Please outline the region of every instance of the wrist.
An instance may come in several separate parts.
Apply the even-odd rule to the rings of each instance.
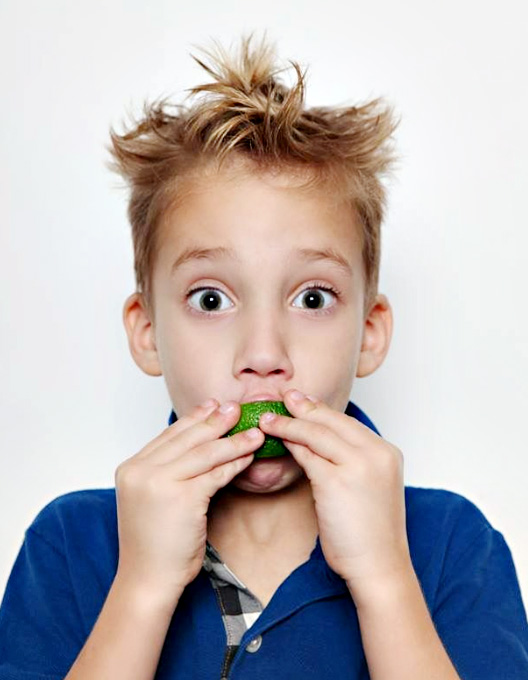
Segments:
[[[134,578],[117,570],[111,590],[115,591],[116,595],[126,601],[133,610],[147,616],[150,614],[157,616],[164,614],[170,618],[173,614],[184,590],[184,587],[162,588]]]
[[[374,573],[366,577],[346,580],[347,587],[358,611],[367,609],[383,611],[390,607],[407,600],[411,596],[422,595],[421,588],[412,564],[410,560],[389,572]]]

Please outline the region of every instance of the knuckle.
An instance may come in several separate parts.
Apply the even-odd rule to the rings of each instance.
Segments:
[[[226,448],[228,447],[230,451],[235,451],[237,452],[243,449],[247,444],[247,436],[245,431],[244,431],[231,436],[225,438],[226,444]]]
[[[233,452],[238,455],[246,454],[257,449],[263,444],[264,439],[264,435],[261,437],[252,437],[245,432],[242,432],[229,438],[233,440],[230,449]]]
[[[136,467],[129,461],[125,461],[116,468],[115,474],[115,479],[116,483],[120,486],[127,486],[134,482],[136,476]]]
[[[369,478],[371,473],[370,470],[371,466],[370,462],[363,458],[359,458],[355,461],[354,470],[354,476],[362,483],[366,483]]]
[[[404,466],[404,457],[403,453],[399,448],[395,447],[394,448],[394,457],[397,469],[400,474],[403,470]]]
[[[252,444],[257,443],[265,434],[258,430],[256,437],[254,433],[255,432],[254,428],[250,428],[254,431],[250,435],[250,430],[246,430],[240,433],[241,437],[235,437],[237,445],[240,450],[246,449],[249,443]]]
[[[203,425],[209,428],[214,429],[217,427],[221,417],[221,415],[217,408],[203,421]]]
[[[164,482],[165,480],[163,476],[158,475],[154,473],[150,473],[143,476],[140,482],[138,483],[146,494],[155,497],[160,496],[165,486]]]
[[[378,457],[378,463],[380,471],[387,477],[392,477],[400,473],[403,462],[403,456],[400,450],[396,447],[392,445],[385,446]]]
[[[194,411],[197,415],[202,416],[217,411],[219,407],[219,402],[215,399],[211,399],[204,404],[198,405]]]
[[[121,464],[117,469],[115,475],[116,484],[120,489],[134,494],[143,493],[151,494],[159,492],[160,485],[160,481],[154,470],[136,460],[133,461],[129,460]]]
[[[222,465],[211,468],[210,475],[214,481],[221,482],[226,478],[228,472],[225,465]]]
[[[313,425],[314,433],[317,437],[322,437],[328,435],[328,428],[320,423],[317,423]]]

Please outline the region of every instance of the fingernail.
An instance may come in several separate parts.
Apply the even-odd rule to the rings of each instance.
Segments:
[[[295,401],[301,401],[305,398],[303,394],[300,392],[296,390],[293,390],[290,394],[292,400]]]
[[[206,409],[216,405],[217,403],[215,399],[211,398],[201,404],[201,407]]]
[[[262,422],[267,423],[269,423],[277,419],[277,415],[274,413],[270,412],[266,412],[261,416]]]
[[[235,406],[234,402],[229,401],[222,405],[219,409],[219,411],[223,414],[225,414],[233,412],[235,408]]]

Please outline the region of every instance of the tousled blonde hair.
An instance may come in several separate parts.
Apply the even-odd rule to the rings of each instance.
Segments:
[[[130,191],[128,216],[132,231],[136,284],[153,318],[152,273],[161,242],[160,231],[164,219],[181,196],[184,181],[204,168],[220,168],[234,159],[241,160],[254,172],[284,172],[304,176],[304,188],[325,188],[351,204],[351,224],[359,224],[365,280],[365,314],[377,294],[381,245],[381,226],[386,205],[386,189],[381,179],[389,174],[395,160],[391,136],[397,125],[391,108],[378,98],[359,106],[305,108],[305,75],[297,62],[290,62],[296,73],[296,83],[289,88],[278,75],[285,70],[277,66],[274,48],[264,38],[255,46],[251,35],[242,38],[238,53],[230,54],[216,41],[212,50],[200,49],[210,62],[191,56],[214,80],[191,88],[187,104],[173,105],[164,99],[144,104],[144,117],[121,136],[110,127],[111,144],[107,146],[112,158],[106,165],[122,177]]]

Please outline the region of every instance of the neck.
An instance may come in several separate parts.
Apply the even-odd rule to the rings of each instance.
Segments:
[[[281,544],[287,547],[298,544],[315,543],[318,532],[318,528],[312,491],[309,480],[304,476],[297,483],[282,490],[261,494],[248,492],[229,486],[219,491],[211,501],[208,516],[208,540],[218,550],[224,549],[230,545],[246,546],[247,551],[257,550],[262,551],[271,546],[276,550]]]

